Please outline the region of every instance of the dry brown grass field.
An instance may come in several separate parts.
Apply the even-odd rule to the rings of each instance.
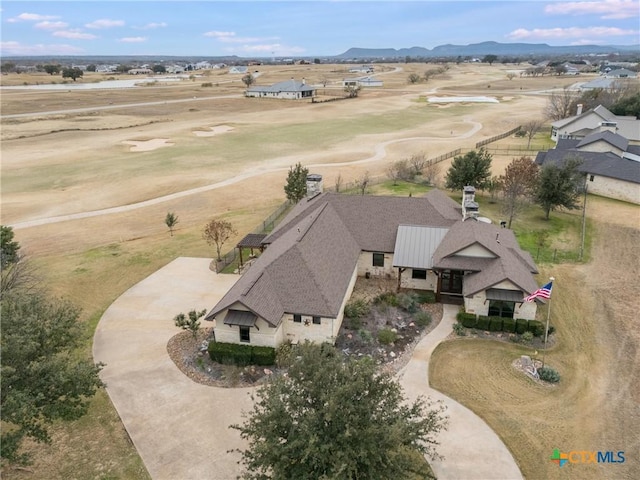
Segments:
[[[365,173],[382,177],[389,163],[423,151],[430,158],[458,148],[473,148],[476,142],[501,133],[531,119],[541,117],[549,90],[576,82],[575,78],[548,77],[507,80],[506,73],[517,66],[461,64],[424,84],[408,85],[409,73],[423,73],[428,66],[417,64],[382,65],[384,89],[364,89],[356,99],[317,104],[290,101],[244,98],[241,77],[215,71],[206,76],[174,83],[121,90],[54,91],[3,90],[0,99],[2,114],[2,224],[15,225],[16,238],[39,270],[53,294],[69,298],[83,308],[83,317],[92,332],[103,311],[125,290],[178,256],[212,256],[213,251],[201,238],[202,225],[213,216],[230,219],[239,232],[226,248],[252,229],[284,199],[283,186],[287,168],[299,161],[324,177],[325,185],[332,186],[339,174],[347,183]],[[607,425],[628,426],[632,423],[605,424],[593,405],[634,419],[632,396],[620,394],[615,410],[604,403],[606,391],[619,386],[623,377],[631,386],[633,369],[617,367],[631,364],[635,349],[619,358],[624,348],[638,348],[625,329],[604,328],[592,322],[623,324],[633,321],[630,291],[618,293],[630,308],[609,321],[593,293],[599,285],[598,268],[607,268],[616,285],[633,270],[593,264],[554,271],[560,286],[573,293],[564,299],[573,318],[583,311],[598,336],[583,328],[574,343],[570,328],[556,321],[561,341],[550,358],[560,369],[574,372],[550,397],[510,373],[506,358],[514,347],[479,348],[473,343],[450,342],[440,350],[436,358],[471,358],[484,365],[492,365],[498,387],[521,392],[519,416],[498,415],[485,405],[512,395],[493,391],[495,383],[467,370],[464,361],[449,379],[473,385],[486,408],[477,410],[502,435],[528,478],[537,478],[535,463],[545,464],[549,442],[581,437],[613,449],[628,431],[607,430]],[[31,446],[35,462],[30,471],[3,471],[6,478],[146,478],[146,472],[104,391],[93,400],[91,413],[79,422],[56,425],[52,446]],[[284,67],[259,66],[258,84],[268,84],[293,77],[315,84],[328,80],[323,96],[340,94],[340,81],[349,76],[344,65],[308,65]],[[128,205],[238,178],[237,182],[151,205],[108,214],[27,227],[25,222]],[[436,106],[424,100],[430,95],[488,95],[500,99],[498,104],[467,103]],[[2,76],[2,86],[51,82],[50,76]],[[437,368],[432,380],[465,404],[468,397],[464,386],[457,390],[439,377]],[[630,252],[630,228],[616,227],[616,242]],[[163,221],[168,210],[179,216],[176,234],[171,238]],[[637,217],[637,209],[614,202],[591,217],[630,207],[629,218]],[[494,157],[493,168],[498,175],[512,156]],[[536,427],[542,422],[559,435],[538,437]],[[374,157],[377,147],[386,142],[385,154]],[[576,437],[572,425],[585,425],[580,437]],[[52,115],[45,112],[76,109],[86,110]],[[99,78],[89,75],[78,82],[91,83]],[[590,415],[582,416],[576,406],[587,408]],[[561,414],[564,405],[572,409],[565,418]],[[145,145],[149,148],[132,152],[134,145]],[[631,261],[619,253],[620,264]],[[542,415],[553,405],[552,417]],[[578,349],[578,360],[567,353]],[[441,164],[444,173],[450,160]],[[553,309],[563,308],[560,299]],[[6,117],[28,113],[29,117]]]

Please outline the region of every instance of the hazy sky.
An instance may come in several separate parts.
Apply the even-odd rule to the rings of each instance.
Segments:
[[[2,0],[0,55],[185,55],[210,56],[235,55],[249,57],[338,55],[351,47],[382,48],[399,48],[415,46],[430,48],[443,44],[465,44],[485,41],[539,43],[554,45],[598,44],[603,45],[627,45],[640,43],[640,0],[552,1],[365,1],[215,1],[140,0],[134,1],[21,1]]]

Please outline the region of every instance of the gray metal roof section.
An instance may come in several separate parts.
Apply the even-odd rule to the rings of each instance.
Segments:
[[[243,311],[230,309],[224,319],[224,324],[228,325],[247,326],[251,327],[255,325],[257,317],[254,313],[247,311]]]
[[[395,245],[393,267],[404,267],[422,269],[431,269],[432,265],[433,253],[449,230],[448,228],[444,228],[410,225],[401,225],[398,227]]]
[[[486,292],[486,299],[489,300],[505,301],[518,302],[522,303],[526,295],[521,291],[510,290],[493,288],[489,288]]]

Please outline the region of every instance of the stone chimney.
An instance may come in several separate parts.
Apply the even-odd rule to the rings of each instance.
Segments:
[[[577,104],[577,108],[576,115],[578,116],[582,114],[583,110],[583,104]]]
[[[318,174],[308,174],[306,179],[307,191],[307,198],[311,198],[319,194],[323,193],[323,184],[322,175]]]
[[[306,84],[306,80],[303,76],[301,84],[304,85]]]
[[[470,218],[477,219],[478,216],[479,206],[477,202],[475,202],[475,187],[471,186],[466,186],[463,188],[462,209],[462,220],[464,221]]]

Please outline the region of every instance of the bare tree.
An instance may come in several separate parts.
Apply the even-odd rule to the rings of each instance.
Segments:
[[[334,183],[335,185],[335,189],[336,193],[339,193],[341,188],[343,184],[343,179],[341,173],[337,173],[339,174],[335,177]]]
[[[420,75],[416,74],[417,73],[413,73],[408,76],[408,82],[411,84],[415,84],[419,82],[420,80]]]
[[[426,155],[422,153],[412,155],[409,159],[409,163],[414,171],[414,176],[421,175],[424,168],[427,162]]]
[[[355,180],[355,184],[359,191],[360,191],[361,195],[365,195],[366,191],[367,188],[370,182],[369,172],[367,170],[361,177]]]
[[[358,97],[359,91],[360,93],[361,87],[358,85],[349,85],[344,87],[344,90],[347,94],[347,98],[354,98]]]
[[[503,212],[508,218],[507,228],[511,228],[512,222],[524,206],[529,202],[530,198],[534,195],[538,181],[538,165],[530,158],[524,155],[523,157],[515,159],[506,167],[504,175],[499,178],[504,197]]]
[[[544,120],[535,119],[527,122],[522,125],[522,130],[526,131],[526,136],[528,140],[527,149],[529,149],[531,142],[532,138],[539,132],[544,124]]]
[[[549,98],[545,109],[545,113],[548,119],[554,120],[554,121],[563,119],[568,117],[571,115],[574,102],[576,96],[567,85],[559,92],[553,92]]]
[[[16,260],[2,267],[0,274],[0,298],[12,291],[19,291],[30,295],[38,291],[41,287],[40,275],[34,266],[25,255],[18,253]]]
[[[255,83],[255,77],[250,73],[242,77],[242,82],[248,87]]]
[[[398,185],[398,181],[400,178],[398,166],[398,162],[393,163],[387,167],[386,172],[390,180],[392,180],[394,186]]]
[[[515,73],[511,72],[506,75],[509,80],[513,80],[517,75]]]
[[[436,185],[441,169],[441,165],[436,162],[430,160],[425,163],[422,173],[423,179],[430,185]]]
[[[423,77],[426,82],[430,81],[429,80],[429,79],[438,74],[442,73],[444,72],[439,69],[430,69],[426,71],[425,72]]]
[[[205,226],[203,233],[203,237],[207,242],[208,244],[216,247],[217,256],[217,260],[221,261],[221,247],[232,235],[236,235],[237,233],[230,222],[224,220],[212,219]]]

